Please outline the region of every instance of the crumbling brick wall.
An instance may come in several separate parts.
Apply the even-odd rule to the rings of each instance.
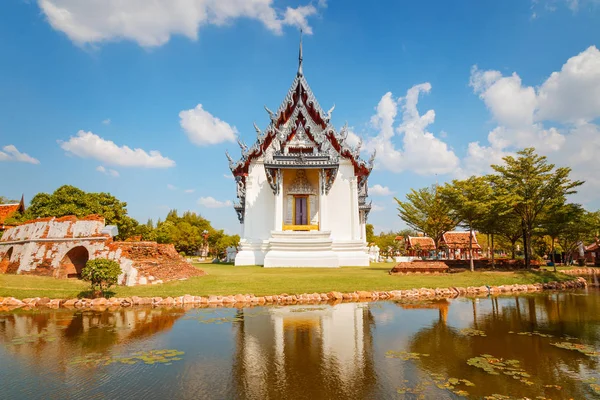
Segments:
[[[5,231],[0,241],[0,273],[9,273],[51,276],[58,278],[77,277],[88,259],[105,258],[117,261],[121,267],[122,273],[119,279],[119,284],[131,286],[141,284],[161,283],[165,281],[203,275],[202,271],[189,264],[176,251],[172,245],[163,245],[152,242],[114,242],[110,236],[101,233],[105,225],[103,217],[91,216],[79,219],[73,216],[58,218],[44,218],[31,221]]]

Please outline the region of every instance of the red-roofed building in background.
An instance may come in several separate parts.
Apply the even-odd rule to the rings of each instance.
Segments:
[[[15,225],[7,225],[4,223],[17,213],[24,213],[25,211],[24,196],[22,196],[20,202],[16,203],[4,204],[0,204],[0,231],[4,231],[4,230]]]
[[[406,236],[406,249],[409,256],[416,257],[430,257],[430,252],[435,251],[435,243],[432,238],[423,236],[417,237],[410,236]]]
[[[470,233],[467,231],[452,231],[444,233],[444,234],[440,243],[440,247],[446,250],[446,257],[449,259],[469,259],[469,239]],[[473,251],[473,258],[476,259],[481,257],[482,249],[478,242],[475,234],[473,231],[472,238],[472,242],[471,246]]]

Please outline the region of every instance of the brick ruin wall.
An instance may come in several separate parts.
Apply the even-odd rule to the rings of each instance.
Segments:
[[[161,283],[166,281],[204,275],[203,271],[194,267],[178,254],[172,245],[160,244],[153,242],[114,242],[111,237],[101,233],[105,225],[103,217],[91,216],[80,219],[70,216],[59,218],[47,218],[31,221],[5,231],[0,240],[0,273],[25,274],[61,278],[78,277],[87,259],[105,258],[116,261],[120,264],[122,273],[119,277],[119,284],[130,286]]]

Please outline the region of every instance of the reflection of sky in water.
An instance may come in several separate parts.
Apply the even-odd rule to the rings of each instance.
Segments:
[[[449,300],[402,303],[387,302],[285,307],[260,307],[240,309],[126,309],[115,312],[23,311],[0,314],[0,375],[4,384],[0,397],[13,398],[273,398],[397,398],[396,389],[431,382],[433,374],[472,380],[477,386],[469,388],[474,398],[495,393],[534,398],[540,394],[550,398],[591,398],[590,384],[579,382],[580,377],[598,377],[597,360],[572,351],[549,346],[552,342],[565,341],[565,334],[600,349],[600,297],[596,291],[588,296],[558,293],[531,296]],[[104,366],[70,365],[69,360],[94,353],[117,356],[155,349],[176,349],[184,352],[182,359],[169,365],[115,364]],[[485,353],[519,361],[522,368],[533,375],[534,385],[529,387],[506,376],[490,376],[466,363],[468,359]],[[454,398],[451,392],[428,385],[422,393],[428,398]],[[416,353],[415,359],[386,358],[386,352],[391,351]],[[535,330],[551,334],[553,338],[521,336],[515,333]],[[485,331],[486,337],[466,336],[466,328]],[[562,391],[552,393],[547,384],[559,384]]]

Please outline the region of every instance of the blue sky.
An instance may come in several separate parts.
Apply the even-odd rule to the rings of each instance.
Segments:
[[[370,181],[374,209],[369,217],[377,231],[402,228],[392,196],[402,198],[409,189],[489,171],[486,166],[525,146],[534,146],[554,163],[572,167],[574,176],[588,182],[574,199],[590,209],[600,208],[597,156],[600,152],[600,2],[594,0],[480,1],[390,1],[158,0],[151,4],[140,0],[10,0],[0,2],[0,173],[3,178],[0,196],[30,198],[38,192],[51,192],[65,183],[90,191],[108,191],[127,203],[130,214],[139,220],[164,218],[169,209],[193,210],[212,220],[214,226],[238,234],[240,225],[230,204],[235,198],[235,185],[229,176],[225,150],[238,157],[237,136],[249,144],[255,140],[254,121],[263,129],[269,122],[263,105],[276,110],[296,75],[299,29],[304,28],[304,73],[324,110],[336,105],[332,120],[340,128],[346,121],[353,132],[351,139],[363,138],[363,158],[376,149],[379,154]]]

